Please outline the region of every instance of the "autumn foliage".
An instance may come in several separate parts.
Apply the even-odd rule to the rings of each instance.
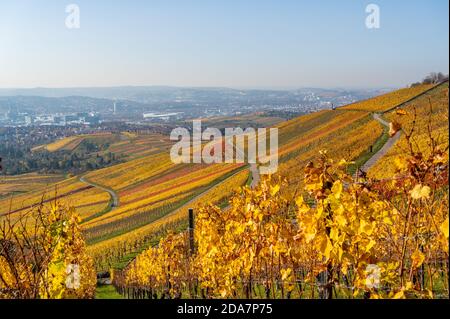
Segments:
[[[130,264],[117,284],[151,290],[157,297],[232,298],[423,298],[448,297],[448,185],[445,181],[448,173],[448,157],[444,149],[435,146],[426,157],[412,149],[410,154],[396,161],[396,173],[380,187],[380,181],[369,179],[356,179],[345,172],[350,163],[343,160],[339,162],[331,160],[324,151],[317,160],[308,164],[304,171],[304,190],[292,193],[283,179],[267,178],[254,191],[246,187],[232,198],[229,209],[222,209],[208,204],[197,211],[195,231],[195,253],[191,255],[186,233],[172,234],[160,241],[157,247],[148,249]]]
[[[96,276],[92,259],[85,253],[85,244],[78,226],[79,218],[74,212],[73,208],[66,207],[57,202],[53,202],[49,205],[41,205],[14,219],[7,217],[0,220],[0,298],[29,299],[89,298],[93,298],[96,284]]]

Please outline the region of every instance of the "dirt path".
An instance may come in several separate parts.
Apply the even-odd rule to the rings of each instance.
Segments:
[[[112,205],[111,206],[111,210],[113,210],[117,207],[119,206],[119,198],[116,192],[113,190],[92,182],[86,180],[84,176],[83,176],[79,178],[80,181],[86,184],[102,190],[103,191],[108,192],[111,197],[113,201]]]
[[[401,136],[401,130],[399,130],[395,135],[387,140],[387,141],[380,150],[371,157],[361,168],[362,171],[367,172],[374,166],[379,159],[386,155],[390,148],[398,141]],[[372,117],[383,125],[387,127],[389,127],[389,123],[383,119],[382,119],[380,114],[374,113]]]

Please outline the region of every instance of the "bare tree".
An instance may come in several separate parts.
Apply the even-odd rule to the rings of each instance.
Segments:
[[[448,75],[444,75],[443,73],[439,72],[440,73],[433,72],[426,76],[422,82],[424,84],[436,84],[441,83],[448,80]]]

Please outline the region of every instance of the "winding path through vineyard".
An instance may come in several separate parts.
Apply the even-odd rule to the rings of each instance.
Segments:
[[[398,140],[401,136],[401,130],[399,130],[393,137],[388,139],[387,141],[380,150],[371,157],[361,168],[362,171],[367,172],[374,166],[377,161],[385,155],[386,155],[389,150]],[[374,113],[372,117],[383,125],[387,127],[389,127],[389,123],[382,118],[379,113]]]
[[[113,190],[92,182],[86,180],[84,176],[82,176],[78,179],[82,182],[86,184],[97,188],[108,193],[111,197],[113,201],[112,205],[111,206],[111,210],[113,210],[119,206],[119,198],[116,192]]]

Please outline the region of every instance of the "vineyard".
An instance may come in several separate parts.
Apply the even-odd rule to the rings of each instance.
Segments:
[[[239,165],[234,165],[230,164],[219,168],[214,165],[207,166],[202,169],[187,168],[186,170],[171,172],[171,171],[158,175],[158,179],[142,182],[138,182],[123,189],[113,186],[111,187],[119,192],[120,206],[116,209],[84,223],[83,228],[87,241],[91,243],[134,230],[164,216],[207,189],[240,167]]]
[[[64,179],[64,176],[56,174],[50,174],[46,175],[42,174],[30,173],[29,174],[25,174],[13,176],[5,176],[0,179],[0,199],[11,195],[30,192],[38,190],[46,187],[47,185],[54,184],[63,179]]]
[[[74,233],[79,250],[65,261],[85,260],[89,281],[80,297],[92,297],[92,272],[112,272],[115,286],[120,293],[141,298],[448,298],[448,82],[438,86],[422,85],[400,90],[333,110],[320,111],[286,121],[268,118],[246,119],[263,123],[274,122],[279,131],[279,165],[277,175],[263,178],[257,188],[248,187],[252,177],[246,164],[174,164],[169,157],[170,140],[164,135],[126,132],[101,136],[82,136],[70,137],[45,146],[50,151],[64,150],[73,151],[87,138],[103,140],[113,138],[104,151],[123,156],[124,162],[64,179],[60,176],[31,174],[1,179],[0,187],[0,220],[20,226],[26,231],[36,230],[35,238],[64,219],[69,226],[61,231]],[[356,177],[354,173],[381,148],[388,138],[388,130],[373,117],[374,112],[401,129],[401,138],[366,174]],[[55,244],[45,251],[61,258],[60,248],[71,244],[50,239]],[[187,233],[189,207],[195,211],[194,239]],[[0,259],[0,274],[11,272],[12,260]],[[44,298],[73,296],[73,291],[40,294]],[[24,277],[30,270],[24,265],[31,256],[23,256],[20,265]],[[0,298],[5,285],[12,286],[0,277]],[[6,242],[0,237],[0,252],[6,252]],[[20,238],[8,238],[18,246],[24,245]],[[39,266],[54,271],[50,263]],[[25,288],[23,297],[32,297]],[[40,258],[31,262],[39,265]]]
[[[425,156],[429,152],[428,141],[429,143],[428,135],[430,130],[436,144],[442,146],[448,143],[449,138],[448,131],[448,82],[437,87],[433,90],[398,109],[393,110],[384,114],[384,117],[391,122],[395,121],[399,123],[404,132],[400,140],[368,173],[372,177],[381,179],[393,174],[395,170],[395,158],[407,152],[409,147],[406,138],[406,134],[411,135],[411,141],[415,151],[421,151]],[[414,130],[412,129],[414,124]]]
[[[411,88],[407,88],[398,90],[394,92],[389,93],[370,99],[352,104],[342,107],[342,109],[352,110],[356,110],[374,112],[383,112],[415,98],[420,95],[426,92],[434,87],[434,85],[429,84],[423,84]]]
[[[45,150],[51,152],[64,151],[69,152],[73,152],[84,142],[91,143],[97,145],[107,145],[107,148],[100,151],[99,154],[114,153],[118,157],[125,157],[130,160],[158,153],[169,149],[171,143],[167,136],[155,133],[138,133],[126,132],[115,133],[108,132],[78,135],[66,137],[49,144],[37,146],[32,149],[33,152]]]
[[[42,203],[50,203],[55,200],[61,200],[70,205],[76,208],[78,213],[84,218],[94,213],[98,209],[102,210],[108,205],[109,199],[109,195],[93,187],[88,187],[83,183],[79,181],[76,177],[73,177],[57,183],[32,192],[14,196],[13,198],[5,198],[0,201],[0,216],[5,214],[18,215],[25,213],[29,209]]]
[[[142,157],[156,154],[164,151],[168,151],[172,143],[166,135],[159,134],[153,133],[140,134],[128,132],[121,132],[121,134],[124,138],[117,142],[110,145],[106,152],[111,152],[120,156],[125,156],[129,160],[136,159]]]
[[[399,163],[396,174],[391,177],[390,188],[372,179],[356,180],[346,173],[347,161],[334,162],[323,152],[314,163],[310,162],[304,171],[306,197],[289,192],[286,180],[266,178],[255,190],[245,188],[231,199],[231,208],[223,210],[213,205],[204,205],[197,211],[195,227],[195,244],[190,240],[188,232],[168,235],[159,241],[158,245],[143,252],[121,272],[115,274],[115,283],[119,291],[126,294],[139,298],[319,298],[325,299],[340,298],[448,298],[448,190],[442,189],[448,185],[448,158],[438,146],[425,157],[418,153],[412,153]],[[312,200],[314,205],[307,204]]]
[[[114,274],[118,291],[129,297],[140,298],[409,298],[448,298],[448,192],[446,188],[448,172],[448,143],[429,151],[426,158],[412,148],[402,160],[392,161],[399,164],[389,177],[392,182],[355,179],[347,173],[352,163],[338,160],[343,158],[356,159],[385,134],[383,127],[363,110],[376,103],[366,101],[352,109],[319,112],[280,125],[281,163],[278,177],[266,180],[255,190],[244,189],[230,200],[231,208],[223,209],[213,205],[204,205],[197,210],[195,230],[195,246],[192,247],[188,232],[172,233],[160,239],[158,245],[143,252],[121,272]],[[392,94],[392,100],[383,95],[380,109],[372,107],[371,111],[389,109],[431,88],[425,87],[418,90],[406,89]],[[418,174],[418,168],[427,165],[428,169]],[[425,120],[419,123],[419,127],[426,127]],[[429,135],[428,142],[433,141],[435,135]],[[320,148],[328,151],[318,155]],[[441,94],[449,91],[443,86]]]
[[[88,140],[93,141],[99,143],[107,141],[109,142],[113,141],[117,138],[110,133],[95,133],[97,134],[83,135],[79,135],[67,137],[56,141],[47,145],[38,146],[32,150],[36,151],[41,149],[45,149],[50,152],[63,151],[68,151],[70,152],[75,150],[83,141]]]
[[[99,242],[88,247],[88,251],[95,258],[97,269],[104,270],[108,270],[131,257],[135,256],[137,252],[150,245],[154,245],[168,230],[180,230],[186,227],[187,223],[187,210],[192,207],[197,208],[202,204],[206,202],[221,204],[235,192],[241,186],[246,184],[249,178],[247,170],[241,170],[217,185],[213,188],[186,203],[177,209],[153,222],[129,232],[110,239]]]
[[[39,204],[13,221],[8,218],[3,219],[0,225],[0,299],[54,299],[93,298],[95,292],[96,276],[92,258],[86,254],[86,246],[78,226],[79,220],[74,209],[57,203],[50,205]]]

